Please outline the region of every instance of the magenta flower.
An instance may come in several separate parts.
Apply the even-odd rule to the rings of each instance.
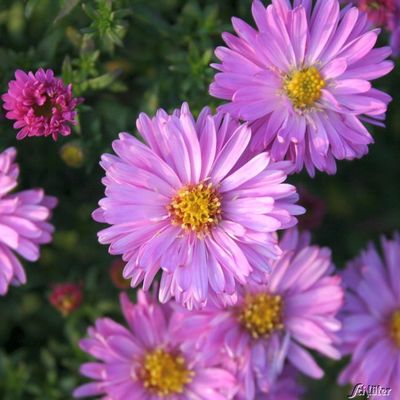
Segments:
[[[2,96],[4,103],[3,107],[7,112],[6,117],[11,120],[15,120],[14,128],[20,129],[17,135],[18,140],[33,136],[52,136],[54,140],[57,140],[58,135],[67,136],[71,134],[71,126],[77,123],[75,119],[77,114],[76,107],[83,100],[73,97],[71,85],[66,86],[60,78],[55,78],[52,70],[47,70],[39,69],[35,74],[31,72],[26,73],[20,70],[15,71],[15,80],[10,81],[8,92]]]
[[[95,327],[89,328],[87,339],[81,340],[80,345],[83,350],[98,359],[98,362],[90,362],[82,365],[81,373],[95,381],[84,385],[75,390],[74,397],[89,397],[101,395],[103,399],[123,400],[132,398],[146,400],[223,400],[232,399],[236,391],[236,383],[232,374],[216,365],[215,357],[208,349],[196,350],[186,342],[178,339],[175,332],[179,327],[180,316],[168,305],[159,305],[140,290],[138,296],[138,304],[132,306],[126,294],[120,296],[123,313],[128,324],[128,329],[108,318],[97,319]]]
[[[379,385],[392,388],[390,399],[395,400],[400,398],[400,235],[396,233],[393,240],[382,238],[383,259],[379,254],[373,243],[357,258],[348,264],[344,274],[344,282],[347,289],[346,300],[342,315],[343,323],[342,337],[344,354],[351,354],[351,360],[338,379],[341,384],[348,383],[357,384],[361,382],[366,385]]]
[[[219,109],[250,123],[253,133],[252,148],[258,150],[269,150],[274,161],[291,160],[297,173],[305,167],[310,175],[315,175],[315,169],[333,174],[337,171],[335,160],[359,158],[368,152],[368,145],[374,141],[362,122],[363,120],[381,126],[390,96],[372,87],[370,81],[386,74],[392,70],[394,63],[385,60],[391,52],[389,47],[374,49],[379,30],[370,30],[365,16],[354,7],[340,11],[338,0],[317,0],[313,9],[309,0],[296,0],[293,9],[288,0],[274,0],[272,5],[265,8],[259,0],[254,0],[252,10],[257,30],[237,18],[232,19],[237,36],[224,32],[223,37],[228,47],[217,47],[216,55],[222,63],[212,65],[219,71],[210,87],[210,92],[213,96],[230,101]]]
[[[324,374],[307,349],[314,350],[330,358],[339,359],[341,354],[335,347],[338,341],[337,332],[341,326],[336,316],[342,304],[343,296],[340,277],[332,274],[334,270],[329,249],[309,245],[310,237],[308,233],[300,233],[294,229],[286,232],[280,243],[283,253],[279,260],[275,262],[268,285],[247,285],[240,290],[238,303],[225,309],[209,306],[203,311],[186,313],[181,331],[189,337],[194,338],[204,344],[232,358],[237,365],[237,379],[243,389],[242,399],[252,400],[257,392],[268,393],[282,372],[286,360],[294,367],[310,377],[320,379]]]
[[[54,197],[45,196],[42,189],[28,190],[9,194],[17,185],[19,170],[18,165],[14,163],[17,151],[13,148],[9,148],[0,154],[0,295],[5,295],[10,284],[17,286],[26,283],[26,277],[23,267],[14,252],[29,261],[36,261],[39,257],[39,248],[41,244],[49,243],[52,239],[53,226],[48,223],[51,213],[57,202]]]
[[[193,118],[188,107],[185,103],[180,110],[168,115],[161,109],[153,119],[142,113],[136,125],[146,144],[123,132],[112,145],[117,155],[103,155],[101,163],[106,172],[103,182],[106,187],[106,198],[102,199],[93,215],[96,221],[107,223],[112,226],[99,232],[99,243],[110,244],[110,254],[122,254],[125,262],[124,277],[131,278],[133,287],[144,281],[144,289],[148,289],[158,271],[162,271],[159,299],[165,303],[173,296],[188,308],[204,306],[209,296],[235,295],[237,283],[243,284],[251,280],[264,281],[269,270],[270,260],[281,254],[275,231],[296,225],[297,220],[292,216],[302,213],[305,209],[294,204],[298,197],[294,187],[285,183],[287,163],[271,163],[268,154],[262,153],[245,162],[249,156],[245,153],[251,134],[247,125],[241,125],[228,115],[211,115],[209,109],[204,109],[196,122]]]

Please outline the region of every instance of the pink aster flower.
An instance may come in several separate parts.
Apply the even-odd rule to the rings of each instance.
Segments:
[[[6,294],[10,284],[18,286],[27,282],[24,270],[20,262],[14,252],[29,261],[36,261],[39,257],[39,248],[41,244],[49,243],[52,238],[53,226],[48,223],[52,209],[56,204],[56,198],[45,196],[42,189],[27,190],[15,193],[10,193],[17,185],[19,170],[18,166],[15,162],[16,152],[15,148],[9,148],[0,154],[0,295]]]
[[[216,365],[215,355],[207,349],[196,350],[186,342],[179,339],[175,333],[179,326],[180,316],[168,305],[159,305],[140,290],[138,296],[138,305],[131,304],[126,294],[121,295],[121,306],[128,325],[128,329],[108,318],[97,319],[95,326],[89,329],[88,338],[81,341],[80,345],[83,350],[99,360],[95,362],[90,362],[82,365],[81,373],[95,381],[77,388],[74,393],[75,397],[85,397],[100,396],[104,399],[121,400],[131,399],[154,400],[225,400],[232,399],[236,391],[236,383],[232,374]]]
[[[99,243],[110,244],[110,254],[122,254],[125,262],[124,277],[131,278],[133,287],[144,281],[144,289],[148,289],[158,271],[162,272],[159,297],[161,302],[166,302],[173,296],[188,308],[205,306],[208,296],[235,295],[237,283],[243,284],[251,280],[263,281],[269,271],[270,260],[279,256],[281,252],[275,232],[295,225],[297,221],[293,216],[302,213],[305,209],[294,204],[298,197],[294,187],[285,183],[287,162],[271,163],[267,153],[261,153],[245,162],[248,157],[245,153],[251,134],[247,125],[241,125],[227,114],[212,116],[206,107],[195,122],[188,107],[184,105],[170,116],[161,109],[153,119],[144,114],[140,115],[136,126],[147,144],[142,143],[130,134],[122,133],[112,145],[117,155],[103,155],[101,163],[106,172],[103,182],[106,187],[106,198],[102,199],[93,215],[94,219],[112,226],[99,232]]]
[[[400,398],[400,235],[395,233],[393,241],[382,237],[383,259],[379,254],[376,248],[372,243],[358,258],[348,264],[344,274],[344,282],[347,289],[345,305],[342,312],[343,326],[342,337],[344,354],[351,354],[351,360],[340,376],[339,381],[342,384],[346,383],[370,385],[379,385],[393,389],[387,399],[396,400]]]
[[[216,55],[222,63],[212,65],[219,71],[210,87],[210,92],[213,96],[230,101],[219,109],[250,123],[253,133],[252,147],[257,150],[268,150],[274,160],[291,160],[295,165],[295,171],[299,172],[305,166],[310,175],[315,175],[315,169],[333,174],[337,171],[335,160],[359,158],[368,152],[368,145],[374,141],[362,122],[363,120],[381,126],[390,96],[372,87],[370,81],[380,77],[392,70],[394,63],[385,60],[391,53],[390,47],[373,49],[380,29],[370,30],[366,15],[353,7],[340,11],[338,0],[317,0],[313,8],[311,0],[295,0],[293,8],[288,0],[275,0],[266,9],[259,0],[254,0],[252,10],[257,29],[253,28],[238,18],[233,18],[233,26],[238,36],[224,32],[223,37],[228,47],[217,47]]]
[[[325,375],[308,351],[314,350],[325,356],[339,360],[340,354],[336,347],[338,341],[337,332],[341,326],[336,316],[342,304],[343,296],[340,277],[333,274],[334,270],[329,249],[310,245],[310,235],[306,232],[300,233],[295,229],[285,232],[280,244],[284,254],[274,264],[268,285],[248,285],[240,289],[238,303],[223,309],[209,306],[204,310],[186,314],[181,331],[190,337],[195,337],[200,343],[233,359],[237,366],[237,379],[243,389],[241,399],[252,400],[257,392],[268,393],[281,374],[286,361],[305,374],[317,380]]]
[[[33,136],[52,136],[54,140],[57,140],[58,135],[67,136],[71,134],[71,126],[77,123],[75,119],[77,114],[76,107],[82,100],[72,96],[72,85],[65,85],[61,79],[54,77],[53,71],[49,69],[47,70],[39,69],[35,74],[31,72],[26,73],[20,70],[15,71],[15,80],[10,81],[8,92],[2,96],[4,103],[3,107],[7,112],[6,117],[11,120],[15,120],[14,128],[20,129],[17,135],[18,140]]]

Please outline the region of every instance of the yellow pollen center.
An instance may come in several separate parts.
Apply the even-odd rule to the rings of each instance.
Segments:
[[[180,225],[183,229],[193,231],[198,233],[201,232],[207,233],[212,226],[217,224],[221,218],[221,199],[219,194],[212,183],[201,183],[197,185],[189,185],[182,188],[172,200],[168,207],[169,214],[174,225]]]
[[[162,397],[182,393],[186,384],[190,383],[193,377],[194,373],[187,369],[185,362],[182,356],[175,356],[161,349],[158,349],[151,352],[147,353],[144,359],[141,373],[141,377],[144,387],[148,390]]]
[[[255,339],[261,337],[268,338],[274,331],[283,329],[282,314],[282,298],[278,295],[272,295],[265,293],[254,295],[247,295],[245,299],[244,305],[239,315],[239,319],[242,324],[250,333]]]
[[[400,309],[396,311],[395,311],[392,317],[390,327],[390,333],[396,345],[400,348]]]
[[[284,83],[284,89],[287,95],[293,104],[294,108],[302,110],[312,107],[321,97],[321,91],[326,85],[326,84],[316,67],[312,67],[295,71],[288,75],[287,76]]]

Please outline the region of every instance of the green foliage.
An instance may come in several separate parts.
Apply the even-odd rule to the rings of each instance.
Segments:
[[[103,173],[98,166],[99,156],[110,149],[111,142],[121,130],[135,133],[135,117],[142,111],[152,114],[160,106],[170,111],[187,100],[195,114],[205,105],[216,106],[219,102],[208,95],[208,87],[214,73],[210,67],[215,47],[222,44],[221,31],[231,30],[230,19],[234,14],[250,21],[250,0],[2,0],[0,4],[0,90],[4,93],[16,69],[34,70],[40,67],[51,68],[68,83],[72,83],[75,95],[86,98],[79,110],[79,122],[71,136],[55,143],[49,138],[32,138],[17,144],[11,122],[1,116],[0,133],[0,151],[11,145],[18,147],[18,161],[21,167],[21,188],[41,187],[61,200],[53,218],[57,229],[52,245],[43,247],[41,260],[34,265],[25,263],[29,284],[19,288],[11,288],[8,296],[0,299],[0,400],[49,399],[70,399],[72,389],[82,381],[78,373],[79,364],[87,357],[78,349],[77,340],[85,335],[86,329],[97,317],[107,315],[121,320],[118,303],[118,291],[109,280],[108,269],[113,260],[105,247],[97,243],[96,232],[101,228],[89,216],[104,192],[100,180]],[[398,158],[400,143],[400,98],[398,92],[399,74],[396,70],[391,76],[378,82],[378,86],[392,93],[395,99],[390,108],[386,129],[374,129],[375,143],[368,156],[358,161],[340,162],[337,175],[330,177],[321,173],[313,180],[304,175],[291,178],[294,183],[302,183],[326,202],[327,214],[322,227],[315,233],[315,242],[333,247],[335,261],[341,267],[348,258],[352,257],[371,239],[376,240],[381,233],[389,233],[400,226],[399,187],[400,165]],[[65,319],[49,305],[48,296],[52,284],[63,281],[82,282],[85,300],[83,307]],[[327,378],[320,382],[307,382],[310,391],[306,399],[345,399],[346,389],[337,388],[334,381],[339,367],[331,362],[323,362],[328,371]],[[72,144],[81,148],[84,160],[74,166],[61,157],[64,144]]]

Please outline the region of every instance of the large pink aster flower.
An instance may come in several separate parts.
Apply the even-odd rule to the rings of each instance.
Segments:
[[[347,383],[370,385],[379,385],[392,390],[388,399],[395,400],[400,399],[400,236],[395,233],[394,240],[382,239],[382,244],[384,259],[380,256],[375,246],[371,244],[358,258],[348,264],[344,274],[344,281],[347,289],[346,300],[343,312],[343,327],[342,336],[344,354],[351,354],[351,360],[339,378],[340,384]]]
[[[341,354],[335,347],[338,341],[337,332],[341,326],[336,316],[342,304],[343,296],[340,277],[332,274],[334,270],[329,249],[310,245],[309,233],[300,233],[294,228],[285,233],[280,244],[283,250],[282,256],[275,262],[268,285],[248,285],[239,290],[239,302],[224,309],[208,306],[206,310],[188,313],[184,320],[183,333],[214,349],[232,358],[237,365],[237,378],[243,389],[241,399],[252,400],[257,392],[268,393],[280,375],[286,360],[294,367],[310,377],[317,379],[323,377],[323,372],[307,350],[314,350],[330,358],[339,359]]]
[[[98,319],[95,326],[88,330],[89,337],[80,342],[81,348],[99,360],[98,362],[90,362],[82,365],[81,373],[95,381],[77,388],[74,393],[74,397],[89,397],[101,395],[103,399],[122,400],[130,399],[153,400],[225,400],[232,399],[236,391],[236,382],[232,374],[216,365],[217,360],[212,352],[205,348],[200,351],[195,350],[189,343],[179,339],[175,332],[179,327],[180,315],[172,310],[169,305],[160,305],[153,301],[140,290],[138,296],[138,304],[132,306],[126,294],[121,294],[121,306],[129,329],[107,318]]]
[[[15,193],[10,193],[17,185],[19,170],[18,166],[14,162],[17,151],[13,148],[9,148],[0,154],[0,295],[6,294],[10,284],[19,285],[26,282],[25,272],[14,252],[18,254],[29,261],[36,261],[39,257],[39,245],[51,242],[53,227],[47,222],[51,215],[51,210],[56,204],[56,198],[45,196],[42,189],[27,190]]]
[[[353,7],[340,11],[338,0],[317,0],[313,9],[311,0],[295,0],[293,9],[289,0],[274,0],[266,9],[259,0],[254,0],[252,11],[257,26],[257,30],[237,18],[233,18],[233,25],[238,37],[228,33],[222,35],[228,47],[218,47],[216,55],[222,63],[212,65],[219,71],[210,87],[210,93],[216,97],[230,101],[219,109],[250,123],[254,134],[252,145],[256,150],[267,149],[274,160],[293,160],[297,172],[305,166],[310,175],[314,175],[316,169],[333,174],[336,170],[335,159],[353,159],[365,155],[373,139],[361,121],[367,121],[381,126],[390,96],[372,87],[370,81],[386,74],[393,69],[393,63],[385,60],[391,52],[389,47],[373,49],[380,29],[370,30],[366,15]]]
[[[52,70],[47,70],[39,69],[35,74],[31,72],[26,73],[20,70],[15,71],[15,80],[10,81],[8,92],[2,96],[4,103],[3,107],[8,111],[6,115],[8,119],[15,120],[14,128],[20,129],[17,135],[17,139],[22,139],[33,136],[52,136],[55,141],[60,133],[63,137],[71,134],[71,125],[76,124],[76,107],[82,99],[73,98],[71,85],[66,86],[60,78],[55,78]]]
[[[160,300],[165,303],[172,296],[189,308],[205,306],[208,296],[235,294],[237,282],[244,285],[249,279],[263,281],[269,269],[270,259],[281,255],[275,232],[295,225],[297,221],[293,216],[303,212],[303,208],[294,204],[298,197],[294,187],[285,183],[287,163],[271,163],[268,154],[262,153],[245,162],[249,156],[245,153],[251,134],[247,125],[241,125],[228,115],[211,115],[209,109],[204,109],[196,122],[193,118],[186,104],[169,116],[161,109],[153,119],[144,114],[139,117],[137,127],[147,144],[143,144],[131,135],[124,133],[112,145],[117,155],[103,155],[101,164],[107,173],[103,181],[106,188],[106,197],[100,201],[100,207],[93,214],[95,220],[113,225],[99,233],[99,242],[110,245],[110,254],[122,254],[126,263],[124,278],[131,278],[133,287],[144,280],[144,288],[148,289],[158,271],[162,270]]]

